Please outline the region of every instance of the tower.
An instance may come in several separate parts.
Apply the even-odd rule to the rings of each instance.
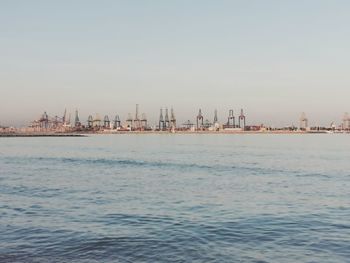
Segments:
[[[217,109],[215,109],[214,113],[214,117],[213,124],[216,125],[214,124],[218,123]]]
[[[140,129],[141,127],[141,125],[139,117],[139,106],[140,105],[136,104],[136,109],[135,113],[134,126],[135,129]]]
[[[233,110],[231,110],[233,109],[229,110],[229,115],[227,123],[227,128],[235,128],[235,119]]]
[[[202,114],[201,109],[199,109],[199,112],[196,119],[196,126],[197,124],[196,128],[198,129],[203,127],[204,122],[204,118]]]
[[[120,120],[119,115],[116,115],[114,121],[114,128],[116,129],[120,127],[120,122],[121,124]]]
[[[171,112],[170,123],[172,125],[170,125],[172,129],[175,129],[176,127],[176,120],[173,108],[171,108]]]
[[[159,124],[159,130],[164,130],[164,124],[163,111],[161,107],[160,111]]]
[[[241,109],[241,112],[239,118],[239,128],[242,128],[244,130],[245,130],[246,124],[246,118],[243,112],[243,109]],[[243,127],[242,127],[241,122],[243,122]]]
[[[169,115],[168,114],[168,110],[166,107],[165,114],[164,123],[165,129],[168,129],[170,126]]]
[[[104,123],[103,127],[106,128],[110,128],[110,121],[108,115],[105,115],[104,119]]]
[[[75,119],[74,123],[75,127],[80,127],[81,125],[79,118],[78,111],[77,109],[75,112]]]

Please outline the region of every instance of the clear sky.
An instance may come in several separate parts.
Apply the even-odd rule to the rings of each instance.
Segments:
[[[214,108],[218,108],[219,120],[224,121],[232,107],[237,113],[241,107],[245,109],[249,124],[260,123],[279,125],[297,124],[301,112],[306,112],[311,125],[327,125],[332,121],[340,122],[343,113],[350,110],[350,1],[329,0],[253,1],[188,0],[100,1],[77,0],[37,1],[0,0],[0,125],[23,125],[36,118],[45,110],[51,115],[62,115],[65,108],[73,114],[77,107],[84,122],[90,114],[99,113],[102,118],[106,113],[112,118],[117,112],[124,120],[128,112],[134,113],[136,103],[140,103],[140,111],[146,113],[153,123],[157,120],[160,107],[173,107],[180,122],[193,118],[201,107],[206,118],[213,119]]]

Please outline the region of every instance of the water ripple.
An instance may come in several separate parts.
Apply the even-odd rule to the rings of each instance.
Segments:
[[[66,139],[58,138],[42,139],[10,140],[1,145],[0,170],[0,262],[159,262],[319,262],[347,262],[350,257],[350,200],[348,194],[350,187],[348,152],[350,142],[346,136],[315,137],[283,136],[162,136],[101,136],[89,137],[83,142],[77,138]]]

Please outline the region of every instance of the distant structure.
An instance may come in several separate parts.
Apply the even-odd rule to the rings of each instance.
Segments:
[[[170,126],[170,121],[168,113],[168,108],[166,108],[165,111],[164,126],[165,130],[168,130]]]
[[[141,119],[141,127],[144,131],[145,130],[148,128],[147,121],[147,117],[145,113],[143,113]]]
[[[106,115],[105,114],[103,127],[107,129],[108,128],[110,128],[110,121],[108,115]]]
[[[196,118],[196,128],[199,129],[203,127],[204,125],[204,118],[202,114],[201,109],[199,109],[199,112]]]
[[[184,129],[190,130],[194,127],[194,123],[192,123],[189,119],[188,121],[183,124],[183,126],[186,128]]]
[[[46,111],[42,114],[38,120],[35,120],[31,122],[28,128],[32,131],[58,131],[63,132],[68,130],[72,128],[70,124],[70,115],[69,113],[69,118],[66,117],[67,114],[65,109],[65,111],[63,117],[57,117],[59,116],[51,117],[49,116]],[[77,126],[80,122],[78,120]]]
[[[48,129],[49,127],[49,118],[47,113],[45,111],[39,121],[40,123],[40,127],[43,129]]]
[[[62,119],[62,120],[63,125],[66,125],[67,118],[66,114],[67,116],[67,112],[65,108],[64,113]]]
[[[93,120],[93,127],[101,127],[101,117],[100,119],[99,114],[96,114],[94,119]]]
[[[136,104],[136,109],[135,113],[134,126],[133,128],[136,130],[137,130],[141,129],[141,120],[139,118],[139,106],[140,105]]]
[[[346,131],[350,130],[350,117],[348,113],[347,112],[344,114],[342,128],[344,130],[348,130]]]
[[[52,128],[54,129],[58,129],[62,124],[62,122],[61,122],[59,117],[57,115],[53,118],[52,123]]]
[[[176,119],[173,108],[171,108],[171,111],[170,124],[171,127],[169,128],[174,129],[176,128]]]
[[[208,129],[214,124],[210,123],[211,122],[207,119],[204,121],[203,128]]]
[[[92,128],[93,126],[93,119],[92,115],[89,115],[87,123],[88,128]]]
[[[65,124],[65,126],[70,126],[71,122],[71,115],[69,112],[68,119]]]
[[[227,124],[226,124],[225,128],[235,128],[235,121],[234,112],[231,108],[231,110],[229,110],[229,114]]]
[[[200,108],[194,122],[194,118],[182,124],[177,123],[173,107],[170,108],[166,107],[160,108],[159,123],[151,126],[149,124],[146,114],[139,112],[139,104],[136,104],[136,108],[135,115],[129,113],[126,120],[122,123],[119,115],[115,115],[115,119],[109,119],[109,115],[104,115],[103,119],[99,118],[99,114],[88,116],[87,121],[83,125],[80,119],[78,109],[75,110],[75,116],[70,114],[65,108],[63,115],[51,117],[46,111],[30,123],[28,127],[19,129],[12,127],[0,127],[2,132],[8,132],[19,131],[23,132],[60,133],[77,132],[114,133],[132,131],[150,131],[185,132],[212,133],[210,132],[239,133],[244,131],[251,132],[282,132],[290,133],[294,132],[301,133],[350,133],[350,118],[349,113],[344,113],[341,123],[332,122],[329,126],[320,126],[310,127],[308,119],[303,111],[299,119],[299,128],[293,125],[281,127],[275,127],[260,125],[246,125],[246,116],[242,108],[239,115],[234,115],[235,111],[231,108],[228,112],[228,117],[220,124],[218,118],[218,112],[216,108],[214,111],[214,119],[205,119]]]
[[[299,126],[300,130],[306,130],[308,127],[308,119],[306,118],[306,114],[303,112],[301,115],[299,122],[300,120],[300,124]]]
[[[215,109],[214,114],[214,118],[213,123],[214,125],[219,122],[218,121],[217,109]]]
[[[79,117],[78,110],[75,111],[75,115],[74,126],[76,127],[80,127],[81,125]]]
[[[329,126],[332,131],[335,131],[336,129],[336,123],[335,122],[331,122],[330,126]]]
[[[220,127],[220,125],[218,121],[218,116],[217,109],[215,109],[214,113],[214,117],[212,127],[211,129],[215,131],[219,131]]]
[[[133,125],[133,120],[131,115],[129,112],[128,117],[126,120],[126,123],[128,128],[132,129]]]
[[[165,130],[165,124],[163,114],[163,110],[161,107],[160,111],[159,122],[159,130]]]
[[[120,128],[121,126],[121,122],[119,116],[120,115],[116,115],[114,119],[114,123],[113,128],[116,129]]]
[[[243,112],[243,109],[241,109],[241,112],[239,118],[239,128],[243,128],[241,129],[245,130],[246,124],[246,117]],[[242,127],[241,122],[243,122],[243,126]]]

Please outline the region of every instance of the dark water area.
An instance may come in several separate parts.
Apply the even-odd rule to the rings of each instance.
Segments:
[[[0,138],[0,262],[344,262],[350,262],[350,136],[343,134],[322,135],[106,135],[66,138]]]

